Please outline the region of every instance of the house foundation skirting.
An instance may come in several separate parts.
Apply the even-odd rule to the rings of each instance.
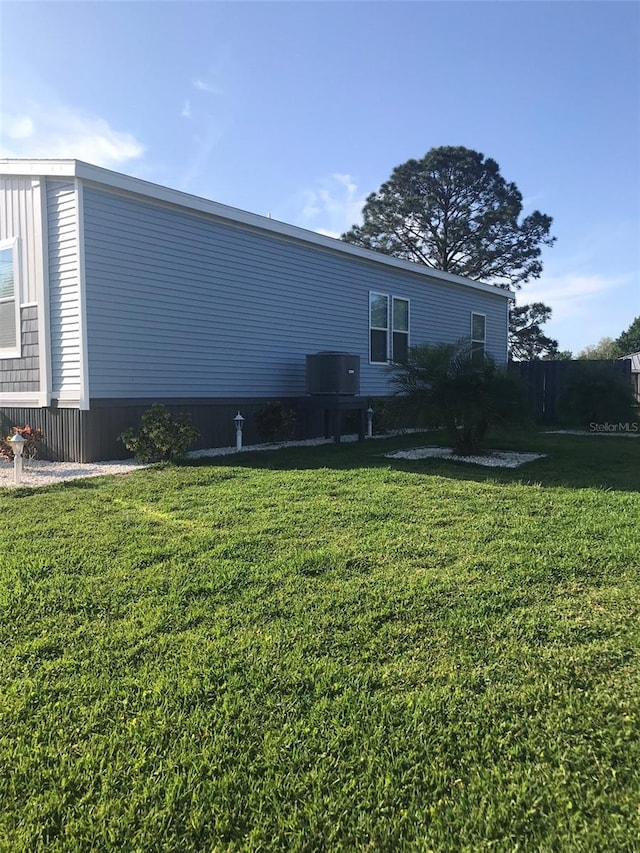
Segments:
[[[290,437],[297,439],[329,437],[337,432],[362,431],[363,414],[368,404],[368,398],[306,397],[197,399],[144,399],[92,400],[88,410],[52,406],[44,408],[0,407],[0,434],[8,435],[12,427],[29,425],[43,431],[45,438],[40,451],[40,458],[56,461],[93,462],[127,458],[131,456],[119,439],[119,435],[128,428],[138,424],[143,413],[155,402],[163,403],[174,414],[187,414],[201,435],[192,449],[235,446],[234,418],[239,410],[244,418],[243,439],[245,446],[266,440],[259,434],[256,414],[267,402],[278,399],[284,408],[291,409],[296,413],[295,431]]]

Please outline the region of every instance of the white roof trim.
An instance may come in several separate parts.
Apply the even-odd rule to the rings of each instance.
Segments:
[[[250,227],[314,245],[336,252],[361,258],[370,262],[381,264],[415,274],[422,275],[445,283],[463,286],[509,299],[516,298],[512,291],[427,267],[423,265],[399,259],[357,246],[298,227],[137,178],[92,165],[79,160],[43,159],[0,159],[0,175],[52,177],[73,177],[180,206]]]
[[[631,360],[631,373],[640,372],[640,352],[635,352],[622,357],[620,357],[616,360]]]

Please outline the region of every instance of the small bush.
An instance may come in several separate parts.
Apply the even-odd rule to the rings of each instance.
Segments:
[[[410,348],[407,362],[393,364],[390,369],[392,382],[397,393],[394,402],[397,413],[421,426],[445,427],[454,445],[454,453],[461,455],[472,455],[480,450],[490,426],[524,423],[527,410],[523,384],[499,368],[487,354],[477,359],[468,340],[462,339],[453,344],[425,345]]]
[[[13,426],[11,435],[6,438],[0,438],[0,457],[9,461],[13,460],[14,456],[11,444],[9,440],[13,435],[20,434],[25,440],[23,455],[24,459],[32,459],[37,456],[40,442],[44,439],[44,434],[42,430],[33,428],[29,425],[22,427]]]
[[[392,400],[381,398],[370,399],[370,405],[373,410],[372,422],[373,432],[374,435],[383,435],[395,431],[413,427],[416,424],[407,415],[399,410]]]
[[[280,440],[285,441],[293,439],[297,423],[296,414],[292,409],[286,409],[280,401],[269,401],[255,413],[256,424],[259,436],[264,441],[273,441]]]
[[[128,450],[132,451],[137,459],[143,462],[170,461],[177,461],[184,458],[189,448],[199,438],[199,433],[187,415],[173,415],[163,404],[153,404],[142,416],[138,427],[132,427],[124,431],[119,438]]]

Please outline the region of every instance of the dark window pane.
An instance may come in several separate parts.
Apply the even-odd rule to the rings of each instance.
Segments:
[[[388,360],[387,349],[387,335],[386,331],[372,329],[370,333],[370,357],[372,362],[385,362]]]
[[[403,332],[393,332],[393,361],[398,362],[406,362],[408,357],[408,335]]]
[[[472,342],[471,348],[471,352],[472,364],[480,365],[484,362],[485,346],[483,342]]]
[[[483,315],[477,314],[472,314],[472,340],[477,341],[485,341],[485,325],[486,319]]]

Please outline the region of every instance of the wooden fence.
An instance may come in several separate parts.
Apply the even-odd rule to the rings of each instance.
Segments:
[[[586,362],[582,360],[537,360],[524,362],[512,362],[508,365],[510,371],[521,378],[527,387],[529,401],[537,420],[546,424],[556,424],[558,419],[558,402],[568,380],[586,365],[601,365],[600,370],[610,370],[612,379],[627,377],[631,388],[631,361],[607,360],[595,360]]]

